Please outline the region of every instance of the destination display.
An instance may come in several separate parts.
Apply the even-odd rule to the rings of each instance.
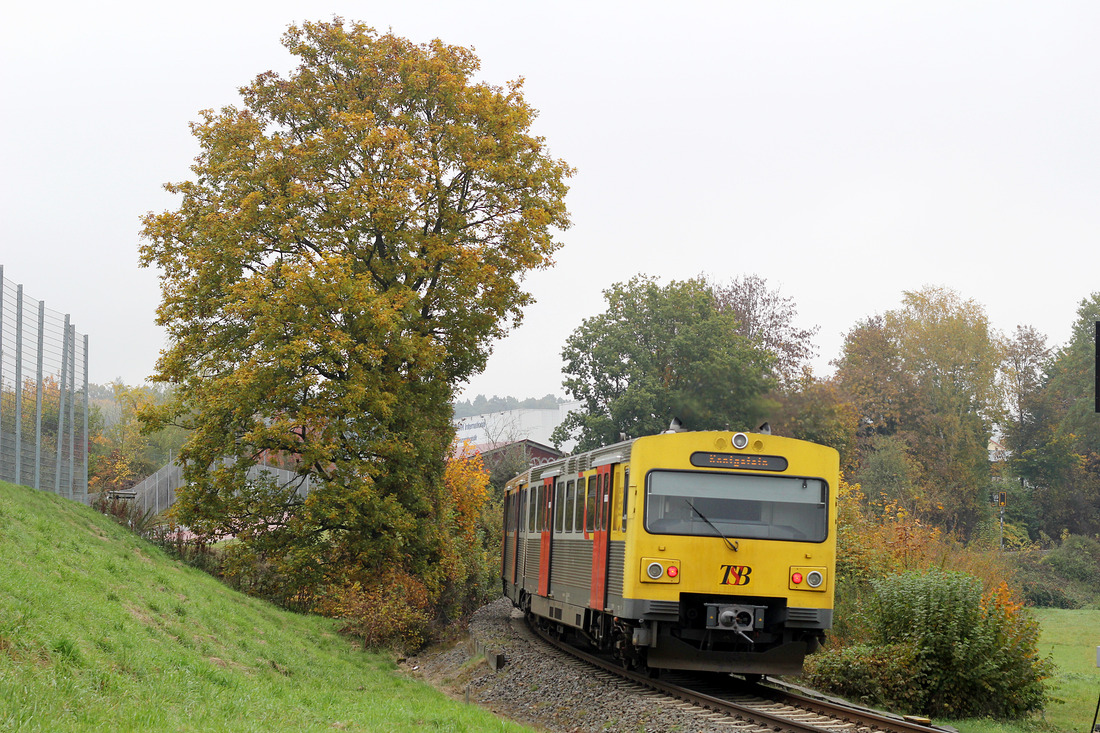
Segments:
[[[781,456],[759,455],[707,452],[695,452],[690,456],[690,461],[693,466],[705,468],[723,468],[746,469],[779,472],[787,470],[788,462],[786,458]]]

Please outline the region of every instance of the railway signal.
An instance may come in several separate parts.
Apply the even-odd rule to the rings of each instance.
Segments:
[[[989,497],[991,504],[1000,508],[1000,547],[1003,552],[1004,546],[1003,538],[1004,532],[1004,520],[1005,508],[1007,505],[1007,492],[1003,491],[999,492],[990,492]]]

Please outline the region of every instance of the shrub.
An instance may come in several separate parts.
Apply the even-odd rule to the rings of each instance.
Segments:
[[[410,574],[400,571],[392,571],[376,583],[365,588],[356,581],[330,589],[332,593],[318,609],[323,615],[341,618],[347,622],[340,632],[360,638],[365,648],[389,646],[405,652],[419,649],[430,636],[431,605],[428,592],[423,583]]]
[[[1049,552],[1043,559],[1043,563],[1050,566],[1057,574],[1067,579],[1077,581],[1100,590],[1100,542],[1090,538],[1076,535],[1067,535],[1059,547]]]
[[[912,642],[884,645],[856,644],[836,650],[815,654],[807,658],[805,675],[811,684],[865,705],[899,705],[907,709],[916,709],[917,701],[910,699],[920,691],[920,680],[915,679],[913,670],[919,668],[918,650]]]
[[[1038,625],[1012,597],[1005,584],[983,595],[978,578],[957,572],[907,572],[871,582],[875,592],[867,618],[870,637],[867,644],[823,652],[812,657],[806,670],[811,684],[877,704],[885,704],[906,712],[934,716],[966,717],[972,716],[1017,717],[1042,708],[1046,694],[1043,680],[1049,675],[1051,663],[1037,654]]]
[[[1019,570],[1018,576],[1024,598],[1032,606],[1073,609],[1091,606],[1100,602],[1100,543],[1093,539],[1072,535],[1065,535],[1060,546],[1048,551],[1031,550],[1017,554]]]

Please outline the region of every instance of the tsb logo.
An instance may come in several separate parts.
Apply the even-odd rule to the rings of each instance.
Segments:
[[[724,572],[723,578],[721,584],[741,586],[749,584],[752,568],[748,566],[726,565],[720,565]]]

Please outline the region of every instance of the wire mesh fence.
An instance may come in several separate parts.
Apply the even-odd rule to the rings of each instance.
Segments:
[[[34,300],[24,293],[22,285],[7,280],[0,264],[0,480],[50,491],[75,500],[87,502],[88,469],[88,337],[78,333],[67,314],[61,314],[46,308],[44,301]]]
[[[127,490],[110,492],[116,497],[129,502],[143,514],[150,512],[158,515],[176,502],[178,489],[184,484],[182,467],[174,463],[167,465]],[[303,497],[308,493],[310,485],[309,479],[289,470],[259,464],[247,470],[248,481],[264,481],[273,482],[281,487],[295,487],[295,493]]]

